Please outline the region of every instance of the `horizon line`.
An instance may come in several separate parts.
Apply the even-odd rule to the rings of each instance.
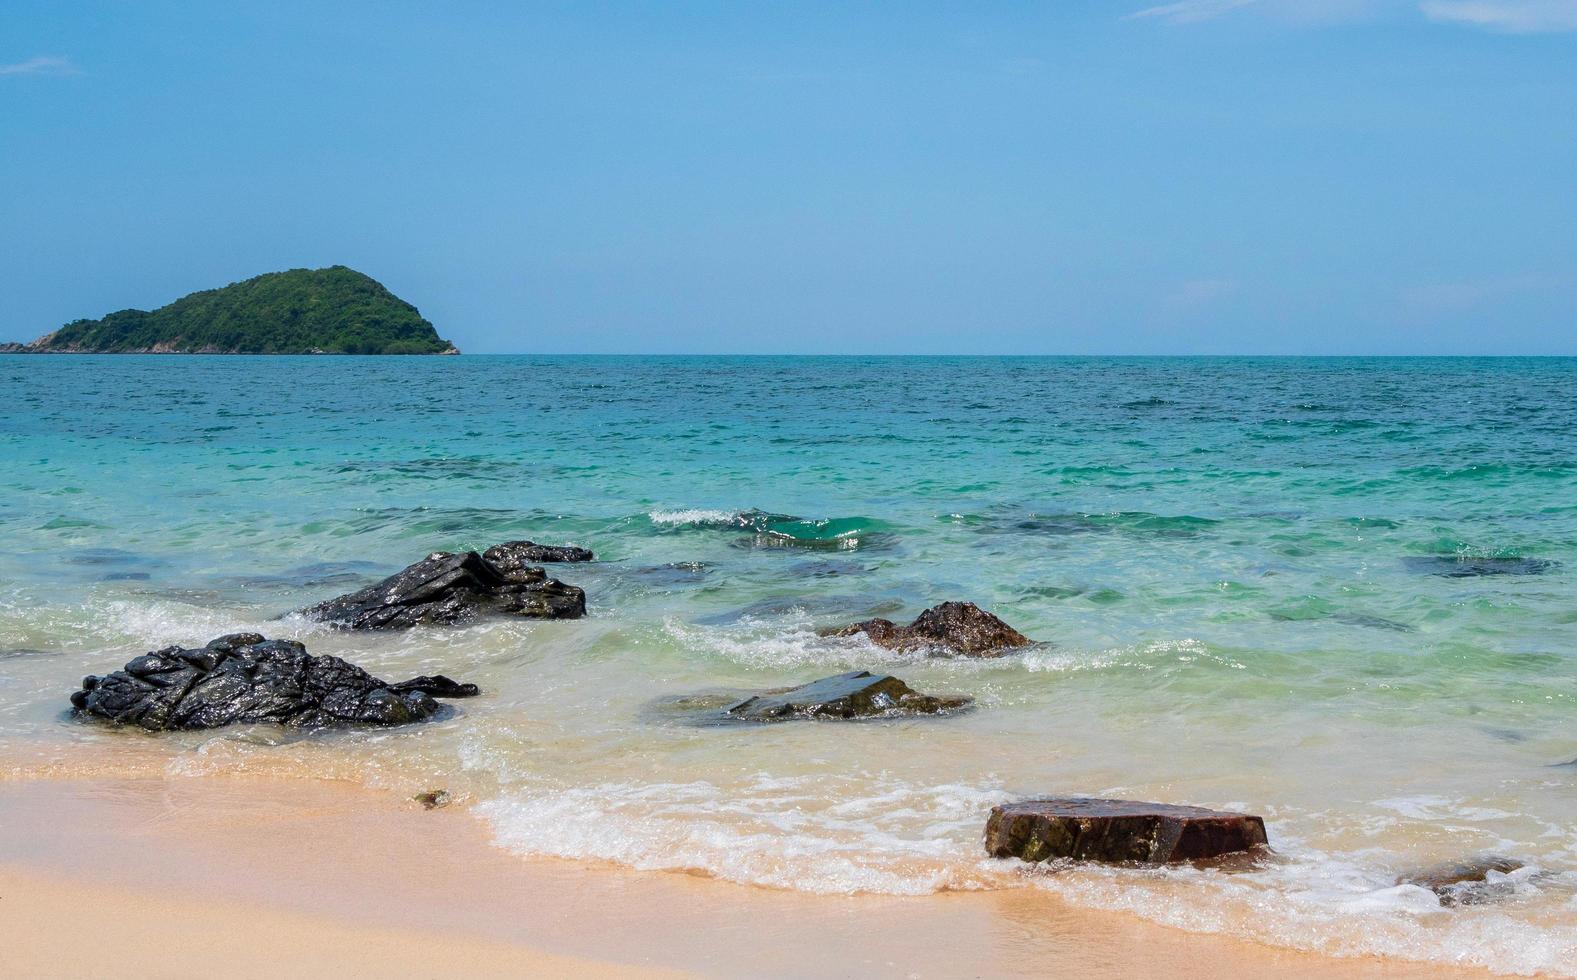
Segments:
[[[1258,352],[1229,353],[1213,352],[1099,353],[866,352],[542,352],[518,351],[461,352],[449,355],[426,354],[282,353],[240,353],[150,352],[0,351],[0,356],[32,357],[45,356],[74,357],[143,357],[147,358],[282,357],[324,358],[369,357],[423,360],[432,358],[467,357],[660,358],[980,358],[1180,359],[1184,358],[1341,359],[1577,359],[1577,351],[1566,353],[1280,353]]]

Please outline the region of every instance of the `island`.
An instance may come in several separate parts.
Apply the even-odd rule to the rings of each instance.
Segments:
[[[457,347],[439,337],[432,323],[374,279],[340,264],[323,269],[297,269],[261,275],[217,289],[194,292],[154,311],[128,309],[96,319],[79,319],[29,344],[0,344],[0,352],[30,353],[357,354],[459,354]]]

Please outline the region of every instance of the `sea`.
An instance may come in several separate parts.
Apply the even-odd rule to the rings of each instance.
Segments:
[[[237,773],[350,780],[404,794],[445,787],[504,850],[829,895],[1041,888],[1079,906],[1126,911],[1169,926],[1337,955],[1375,955],[1577,976],[1577,359],[889,357],[304,357],[0,355],[0,778]],[[484,688],[436,723],[394,729],[305,733],[262,727],[154,736],[73,720],[66,698],[85,674],[107,672],[144,651],[243,630],[296,639],[393,679],[438,671]],[[1030,866],[986,857],[981,832],[993,804],[1040,795],[1090,795],[1241,809],[1264,815],[1274,852],[1252,863],[1178,867]],[[523,539],[593,548],[597,561],[549,568],[588,593],[587,619],[489,622],[378,635],[338,633],[291,611],[373,582],[426,555]],[[938,719],[705,725],[676,707],[689,695],[749,694],[861,668],[894,675],[925,693],[970,695],[974,709]],[[983,661],[895,653],[823,630],[875,616],[903,621],[946,599],[977,602],[1038,642],[1020,653]],[[1415,869],[1489,854],[1521,861],[1468,905],[1401,880]]]

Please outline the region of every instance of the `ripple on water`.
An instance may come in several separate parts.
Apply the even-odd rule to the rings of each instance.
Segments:
[[[390,677],[443,672],[484,686],[460,718],[418,730],[297,741],[258,734],[138,742],[153,772],[273,774],[355,779],[412,793],[441,785],[476,803],[506,847],[825,892],[1034,887],[1183,926],[1327,952],[1374,952],[1575,974],[1571,769],[1572,666],[1577,610],[1576,361],[1177,359],[446,359],[0,359],[0,628],[0,749],[0,772],[106,771],[107,747],[131,741],[61,723],[65,690],[144,651],[246,629],[295,638]],[[982,860],[979,831],[991,802],[1050,791],[1260,809],[1284,860],[1244,875],[1188,868],[1027,870]],[[485,622],[461,629],[355,636],[276,614],[377,578],[435,550],[483,547],[514,537],[592,547],[602,561],[562,572],[590,592],[592,616],[572,623]],[[665,724],[644,711],[662,695],[781,687],[856,668],[892,672],[921,690],[972,695],[980,709],[943,723],[785,726],[754,732]],[[817,631],[877,614],[898,619],[947,598],[978,601],[1047,643],[992,661],[928,659]],[[1530,867],[1499,904],[1449,910],[1396,876],[1467,850],[1513,854]],[[1481,558],[1527,572],[1441,578]],[[238,400],[223,393],[274,383],[293,398]]]
[[[836,550],[886,548],[895,545],[895,536],[886,522],[860,517],[807,519],[753,509],[736,511],[701,509],[655,510],[648,515],[651,525],[660,531],[707,530],[744,531],[749,535],[735,540],[738,545],[755,548],[802,548]]]

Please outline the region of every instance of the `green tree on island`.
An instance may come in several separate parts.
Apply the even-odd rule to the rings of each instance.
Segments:
[[[192,293],[156,310],[121,310],[97,320],[80,319],[26,346],[32,351],[303,354],[308,353],[372,354],[436,354],[456,351],[412,305],[400,299],[371,277],[341,265],[320,269],[301,269],[265,274],[221,288]]]

